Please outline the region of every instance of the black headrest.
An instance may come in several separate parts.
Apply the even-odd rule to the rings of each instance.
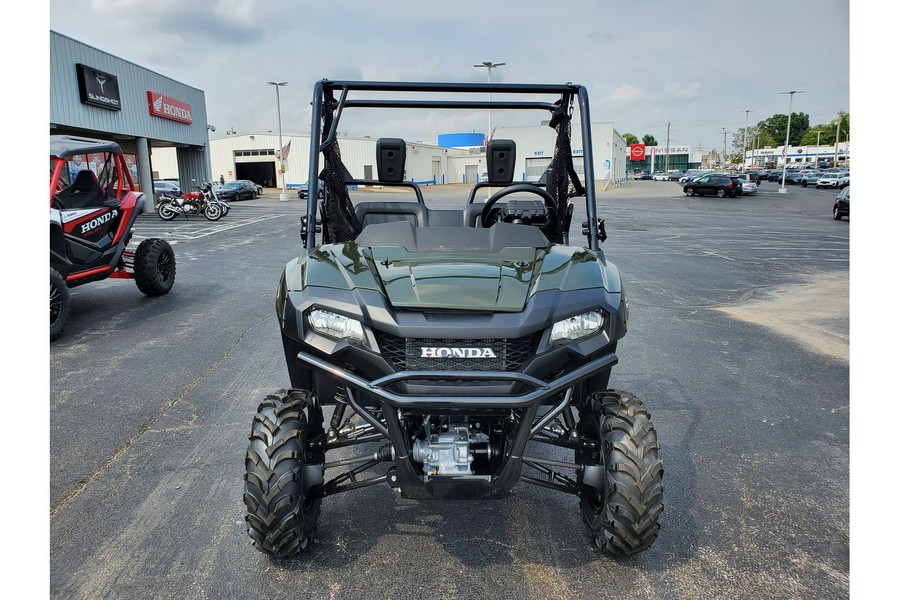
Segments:
[[[486,152],[488,176],[488,180],[492,183],[511,183],[513,179],[516,157],[516,148],[515,141],[507,139],[495,139],[487,142]]]
[[[379,181],[393,183],[402,182],[404,177],[406,150],[406,144],[404,140],[399,138],[379,138],[376,144],[376,161]]]
[[[98,184],[96,177],[91,169],[83,169],[77,173],[72,185],[73,188],[80,190],[89,190],[97,186]]]

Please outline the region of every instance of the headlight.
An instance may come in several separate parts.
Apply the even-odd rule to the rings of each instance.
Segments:
[[[308,315],[308,321],[310,325],[316,332],[333,338],[350,340],[351,341],[361,341],[365,338],[362,325],[358,320],[347,317],[327,311],[319,309],[312,309]]]
[[[604,321],[604,316],[602,311],[592,311],[557,322],[553,325],[550,336],[550,341],[553,342],[560,340],[575,340],[590,335],[599,331],[603,325]]]

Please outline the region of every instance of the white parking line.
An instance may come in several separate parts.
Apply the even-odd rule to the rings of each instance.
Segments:
[[[171,240],[194,240],[240,227],[287,216],[285,213],[236,219],[231,219],[223,223],[219,222],[195,222],[163,225],[159,224],[136,228],[134,238],[145,239],[152,237],[164,237]]]

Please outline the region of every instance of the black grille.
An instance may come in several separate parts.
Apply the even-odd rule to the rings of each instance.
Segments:
[[[430,370],[449,371],[465,370],[470,371],[519,371],[526,360],[533,356],[539,333],[515,339],[447,339],[425,338],[404,338],[384,333],[377,333],[377,339],[382,355],[399,371],[409,370],[414,371]],[[456,356],[436,358],[422,357],[422,348],[481,349],[489,348],[496,357],[482,358],[467,358]]]

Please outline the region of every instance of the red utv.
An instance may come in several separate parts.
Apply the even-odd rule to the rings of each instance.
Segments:
[[[145,239],[133,252],[125,249],[132,237],[135,218],[142,212],[145,199],[132,180],[132,175],[120,146],[115,142],[64,135],[53,135],[50,139],[50,338],[54,340],[62,334],[69,315],[69,299],[68,288],[108,278],[134,279],[140,291],[149,296],[167,294],[174,283],[176,269],[174,253],[169,243],[161,239]]]

